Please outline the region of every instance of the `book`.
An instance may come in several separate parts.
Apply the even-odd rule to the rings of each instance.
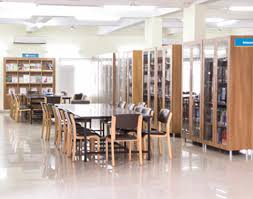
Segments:
[[[7,64],[6,65],[6,71],[17,71],[18,69],[18,67],[17,63],[9,63]]]
[[[27,88],[23,87],[20,87],[20,94],[22,95],[23,93],[23,95],[27,94]]]
[[[9,88],[8,90],[8,94],[15,94],[16,90],[15,92],[15,88]]]

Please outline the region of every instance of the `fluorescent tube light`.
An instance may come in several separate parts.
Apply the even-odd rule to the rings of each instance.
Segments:
[[[109,11],[113,12],[118,11],[118,12],[122,11],[126,12],[131,11],[129,12],[134,11],[145,12],[149,11],[149,12],[154,10],[157,8],[154,6],[144,6],[128,5],[105,5],[104,8],[105,10],[111,12]]]
[[[206,18],[206,22],[209,23],[219,23],[224,21],[224,19],[222,18]]]
[[[234,11],[248,12],[252,12],[253,10],[253,6],[233,6],[229,7],[229,10]]]
[[[217,23],[217,26],[222,27],[232,25],[238,22],[238,20],[226,20],[228,21],[224,21]]]

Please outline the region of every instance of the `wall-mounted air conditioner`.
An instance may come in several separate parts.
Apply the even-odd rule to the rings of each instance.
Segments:
[[[16,44],[46,44],[46,40],[45,37],[38,37],[30,36],[32,37],[28,36],[20,36],[15,38],[13,43]]]

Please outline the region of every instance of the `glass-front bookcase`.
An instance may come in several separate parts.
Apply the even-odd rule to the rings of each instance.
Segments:
[[[213,41],[209,41],[204,41],[203,44],[203,50],[204,64],[203,62],[204,67],[203,71],[204,71],[204,111],[203,118],[204,116],[204,122],[203,137],[204,141],[211,142],[213,141],[213,133],[214,125],[213,127],[214,121],[214,93],[213,93],[215,83],[214,76],[215,48],[216,50],[215,45]]]
[[[185,138],[189,138],[190,134],[190,103],[191,77],[191,50],[190,46],[185,45],[183,49],[183,57],[182,76],[182,133]]]

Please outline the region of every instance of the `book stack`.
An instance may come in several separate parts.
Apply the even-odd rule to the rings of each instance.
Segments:
[[[52,83],[53,81],[53,77],[51,76],[42,76],[42,83]]]
[[[40,71],[41,69],[41,64],[39,63],[31,63],[30,66],[30,70],[33,71]]]
[[[6,77],[6,82],[9,83],[17,83],[18,81],[18,77],[17,76],[13,76],[9,75],[7,76]]]
[[[18,70],[23,71],[29,71],[30,70],[30,66],[29,63],[19,63],[18,66]]]
[[[30,83],[41,83],[41,76],[31,76],[30,79]]]
[[[17,71],[18,69],[18,67],[17,63],[9,63],[7,64],[6,65],[6,71]]]

